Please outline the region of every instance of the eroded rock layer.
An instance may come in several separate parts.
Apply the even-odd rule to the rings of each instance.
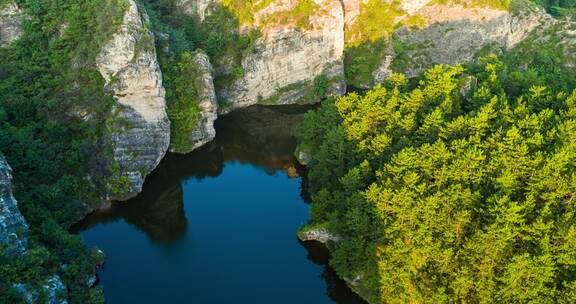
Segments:
[[[8,2],[4,4],[0,4],[0,48],[4,48],[9,46],[12,42],[18,39],[22,36],[23,32],[22,24],[25,18],[25,15],[15,2]]]
[[[197,74],[195,79],[191,80],[197,92],[197,100],[200,111],[196,126],[190,135],[190,144],[187,150],[179,150],[172,147],[171,152],[184,153],[188,153],[200,147],[213,140],[216,135],[216,131],[214,127],[214,123],[217,118],[218,104],[212,76],[212,66],[208,56],[201,51],[193,55],[192,59],[194,63],[194,68]],[[192,99],[190,102],[194,102]]]
[[[166,112],[165,91],[162,84],[162,75],[157,61],[153,35],[148,29],[148,15],[140,9],[134,0],[127,0],[129,5],[119,30],[102,49],[97,59],[97,65],[100,72],[107,82],[108,86],[114,90],[118,104],[117,115],[113,123],[111,140],[114,146],[114,159],[119,165],[118,172],[113,172],[117,177],[127,179],[128,187],[110,193],[110,199],[126,200],[134,196],[141,191],[145,176],[156,167],[164,155],[168,148],[170,136],[170,125]]]
[[[8,250],[12,250],[21,253],[25,251],[27,247],[27,239],[24,234],[28,231],[28,225],[19,210],[17,202],[12,193],[12,170],[6,161],[5,157],[0,153],[0,246],[8,246]]]

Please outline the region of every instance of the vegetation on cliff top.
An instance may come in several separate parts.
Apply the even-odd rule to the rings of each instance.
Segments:
[[[336,246],[331,263],[342,277],[361,278],[360,286],[376,292],[367,296],[375,303],[490,303],[497,299],[499,303],[573,303],[576,299],[576,223],[574,202],[576,195],[576,92],[565,92],[539,85],[549,77],[534,71],[515,71],[494,57],[487,57],[480,63],[466,68],[437,66],[427,71],[417,85],[410,85],[403,75],[395,74],[382,86],[377,87],[362,96],[352,93],[344,97],[324,103],[319,110],[308,114],[298,136],[311,150],[314,157],[309,176],[315,187],[311,214],[317,223],[328,222],[331,230],[344,236],[345,240]],[[477,84],[468,91],[463,91],[464,71],[478,79]]]
[[[171,102],[168,112],[171,122],[171,149],[178,151],[189,151],[192,144],[191,141],[192,132],[196,129],[198,121],[200,117],[200,110],[198,102],[198,89],[195,85],[200,72],[197,65],[193,60],[193,55],[187,52],[182,54],[174,67],[174,69],[171,73],[174,77],[171,81],[172,87],[167,98]]]
[[[388,41],[396,29],[402,26],[423,26],[423,21],[418,15],[410,16],[394,3],[388,3],[375,0],[371,0],[360,4],[360,13],[354,23],[346,27],[346,35],[345,56],[344,61],[346,77],[348,84],[358,88],[374,85],[374,78],[372,74],[382,61],[391,51],[388,46]],[[403,16],[407,17],[399,22],[398,18]]]
[[[311,17],[316,13],[322,12],[322,7],[312,0],[296,0],[296,4],[292,9],[277,11],[271,14],[261,15],[259,19],[255,20],[255,16],[259,11],[264,9],[274,2],[273,0],[254,1],[234,0],[223,0],[222,6],[232,13],[238,20],[240,25],[249,25],[253,26],[257,24],[259,30],[269,25],[288,26],[294,26],[300,29],[310,29],[312,25]]]
[[[145,3],[150,20],[152,29],[156,34],[156,44],[157,56],[162,72],[163,85],[166,91],[167,111],[171,124],[170,137],[170,149],[174,151],[188,151],[191,145],[190,138],[197,125],[200,114],[197,86],[195,82],[198,72],[197,66],[193,61],[193,54],[197,51],[195,42],[199,34],[193,18],[182,13],[174,7],[151,1]]]

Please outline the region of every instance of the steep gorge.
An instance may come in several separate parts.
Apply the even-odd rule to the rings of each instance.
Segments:
[[[217,57],[213,63],[206,55],[197,55],[195,59],[201,67],[198,81],[201,118],[190,139],[195,143],[187,152],[200,146],[214,137],[213,126],[216,112],[224,114],[236,109],[255,104],[287,104],[316,102],[330,96],[341,96],[346,92],[345,63],[351,63],[349,69],[364,65],[367,57],[377,55],[377,64],[368,66],[370,82],[351,84],[360,87],[368,87],[381,82],[394,71],[413,77],[434,64],[456,64],[474,60],[481,54],[510,50],[528,38],[537,29],[542,33],[554,26],[563,26],[565,35],[570,35],[573,24],[556,20],[537,7],[520,8],[515,12],[489,8],[467,7],[457,4],[430,4],[426,1],[402,1],[398,8],[405,14],[379,24],[377,20],[370,21],[385,28],[387,22],[401,27],[388,36],[377,37],[354,27],[361,26],[369,1],[336,1],[326,0],[313,3],[306,13],[298,12],[299,1],[268,1],[249,12],[253,19],[240,25],[239,32],[259,31],[259,35],[252,43],[252,49],[240,55],[240,62],[235,64],[234,54]],[[116,119],[110,127],[114,130],[111,139],[114,146],[114,160],[120,163],[119,174],[129,186],[118,193],[111,193],[109,199],[127,199],[140,192],[144,177],[155,168],[168,149],[169,127],[164,89],[153,36],[144,7],[131,0],[127,0],[128,6],[120,28],[99,53],[96,64],[108,87],[114,90],[117,102]],[[3,46],[7,46],[22,35],[21,25],[26,18],[13,1],[1,10],[1,34]],[[222,4],[217,1],[180,1],[181,10],[198,17],[200,23]],[[383,53],[360,54],[346,50],[360,48],[369,43],[383,44]],[[242,71],[241,75],[214,87],[210,75],[217,80],[236,68]],[[571,47],[574,41],[565,39],[560,42],[568,57],[574,56]],[[421,20],[419,25],[402,26],[402,21],[416,16]],[[544,41],[546,37],[538,37],[537,41]],[[300,13],[305,15],[299,19],[295,16]]]
[[[554,19],[542,9],[526,2],[521,2],[509,10],[452,3],[442,4],[425,0],[403,0],[397,5],[384,2],[383,6],[372,1],[344,0],[320,0],[316,1],[288,0],[261,1],[249,7],[241,1],[183,0],[177,2],[179,9],[195,18],[200,26],[221,10],[226,10],[238,20],[236,31],[250,37],[247,49],[218,56],[210,56],[201,51],[195,53],[193,60],[197,68],[197,77],[189,80],[197,87],[198,118],[195,128],[189,135],[190,147],[184,150],[172,149],[173,152],[186,153],[202,146],[215,137],[214,122],[218,116],[255,104],[270,104],[277,105],[320,102],[324,98],[346,94],[347,87],[368,88],[380,83],[393,72],[404,73],[411,77],[436,64],[457,64],[474,60],[491,52],[499,54],[530,54],[532,47],[559,49],[565,57],[567,66],[576,66],[575,27],[571,21]],[[117,164],[111,171],[118,185],[109,189],[103,200],[127,200],[140,192],[145,178],[158,164],[170,147],[170,124],[162,72],[159,64],[157,42],[171,33],[152,32],[145,6],[133,0],[126,0],[127,7],[120,26],[108,42],[104,44],[96,59],[97,68],[109,89],[113,90],[116,102],[108,128],[113,131],[104,139],[113,146],[113,158],[110,162]],[[0,2],[0,48],[7,48],[24,34],[23,26],[28,18],[15,1]],[[526,56],[520,64],[528,65],[532,57]],[[381,21],[373,18],[384,15],[391,17]],[[11,233],[0,230],[0,239]],[[10,220],[0,220],[0,224],[8,225]],[[373,27],[386,29],[380,33]]]

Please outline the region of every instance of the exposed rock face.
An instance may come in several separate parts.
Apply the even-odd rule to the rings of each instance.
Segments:
[[[300,241],[317,241],[325,244],[329,242],[338,242],[342,240],[341,236],[331,233],[328,229],[324,228],[316,228],[318,229],[313,229],[302,231],[298,234]]]
[[[298,24],[288,17],[280,21],[270,20],[270,16],[290,12],[298,5],[299,0],[275,0],[251,12],[251,21],[240,25],[240,32],[257,30],[263,35],[256,40],[253,51],[243,55],[240,63],[244,75],[217,88],[216,95],[225,105],[218,108],[219,114],[226,114],[233,110],[258,103],[267,104],[288,104],[317,101],[322,98],[313,94],[318,77],[324,75],[328,85],[323,96],[339,96],[346,92],[343,63],[346,31],[354,26],[368,0],[314,0],[316,7],[312,12],[306,25]],[[534,7],[513,13],[505,10],[470,6],[465,2],[443,4],[435,3],[429,0],[403,0],[392,4],[405,14],[393,19],[397,24],[417,15],[424,23],[418,28],[402,27],[394,33],[393,38],[405,46],[401,53],[396,53],[391,36],[384,40],[385,46],[378,65],[373,67],[371,74],[375,83],[381,83],[393,72],[405,73],[410,78],[436,64],[454,65],[475,60],[481,51],[498,51],[502,49],[510,49],[528,38],[535,29],[553,25],[556,21],[542,9]],[[198,17],[200,21],[214,11],[214,7],[223,5],[220,0],[180,0],[179,5],[185,11]],[[192,135],[195,148],[212,139],[212,129],[207,128],[213,115],[203,115],[199,130]],[[230,74],[235,67],[232,58],[226,58],[214,62],[215,75]],[[372,83],[356,84],[368,88]],[[363,37],[349,38],[356,42]],[[203,109],[203,114],[212,111]]]
[[[191,149],[177,152],[186,153],[203,145],[216,137],[213,125],[217,115],[258,103],[269,104],[288,104],[319,101],[322,97],[343,95],[346,90],[343,62],[346,29],[353,25],[363,12],[362,7],[368,0],[316,0],[304,25],[288,16],[299,4],[300,0],[274,0],[264,6],[254,5],[251,20],[241,24],[239,29],[243,34],[256,29],[262,35],[255,41],[253,50],[240,55],[240,59],[225,56],[214,62],[214,74],[207,55],[196,54],[194,59],[199,68],[197,79],[190,79],[199,87],[200,118],[197,129],[190,135]],[[128,126],[117,125],[112,140],[116,145],[114,157],[121,165],[121,174],[129,178],[131,187],[128,192],[112,195],[111,199],[127,199],[139,192],[145,175],[155,168],[167,149],[169,138],[169,124],[165,111],[164,91],[161,84],[161,75],[156,61],[152,35],[146,28],[147,16],[139,12],[135,0],[127,0],[130,4],[120,30],[103,49],[97,61],[101,73],[115,91],[121,108],[119,118],[129,122]],[[406,14],[395,18],[394,23],[419,15],[424,23],[419,29],[403,27],[394,33],[394,39],[405,45],[403,52],[396,54],[391,38],[386,41],[384,54],[379,54],[379,64],[370,71],[376,83],[383,82],[392,72],[402,72],[411,77],[435,64],[457,64],[475,59],[481,50],[511,49],[538,29],[557,22],[541,9],[531,9],[513,13],[503,10],[467,6],[463,4],[440,4],[427,0],[403,0],[393,3]],[[200,22],[218,6],[225,5],[219,0],[181,0],[177,3],[184,11],[197,16]],[[240,66],[243,71],[237,78],[219,85],[215,91],[212,78],[231,73]],[[322,85],[320,96],[315,92],[320,81]],[[217,96],[225,106],[218,107]],[[277,20],[269,16],[284,16]]]
[[[413,14],[428,4],[432,0],[402,0],[400,4],[401,8],[409,14]]]
[[[32,290],[25,284],[14,284],[13,286],[19,293],[23,295],[25,303],[29,304],[38,303],[38,300],[40,292],[45,296],[46,301],[42,302],[44,304],[68,304],[68,301],[66,299],[67,290],[61,279],[58,275],[55,275],[45,281],[44,282],[40,290],[42,291]]]
[[[259,30],[263,35],[256,40],[253,52],[244,55],[240,63],[244,71],[244,75],[216,92],[220,99],[227,101],[228,105],[219,109],[219,113],[227,113],[234,109],[245,107],[258,103],[275,104],[291,104],[301,102],[315,102],[326,96],[343,95],[346,90],[343,65],[344,29],[344,14],[342,6],[338,0],[316,0],[317,8],[311,13],[309,26],[299,27],[288,21],[284,24],[262,21],[274,14],[288,12],[298,6],[298,1],[290,0],[276,0],[267,6],[253,13],[254,24],[241,24],[242,31]],[[192,12],[202,18],[211,9],[205,10],[211,4],[204,0],[181,1],[185,11]],[[324,96],[313,96],[315,79],[321,75],[327,81]],[[213,62],[218,72],[228,72],[233,69],[229,62]],[[213,5],[219,5],[217,0],[213,0]]]
[[[190,138],[191,145],[189,150],[185,151],[172,150],[172,152],[187,153],[200,147],[214,139],[216,135],[216,132],[214,128],[214,123],[217,118],[218,105],[212,77],[212,67],[209,59],[207,55],[203,53],[196,53],[193,58],[193,61],[196,66],[197,74],[196,79],[193,81],[197,91],[198,104],[201,110],[199,119],[197,125]]]
[[[198,18],[200,22],[204,20],[206,13],[206,11],[210,5],[215,1],[213,0],[181,0],[178,2],[178,6],[184,9],[185,12],[189,14],[197,15]]]
[[[18,208],[17,203],[12,194],[12,170],[6,161],[5,157],[0,152],[0,246],[8,245],[7,250],[18,255],[25,255],[28,244],[27,238],[23,234],[28,231],[28,225]],[[44,304],[67,304],[67,289],[57,274],[44,281],[39,291],[31,288],[27,284],[21,283],[14,284],[11,286],[23,296],[25,303],[38,303],[40,291],[47,296]]]
[[[405,27],[397,31],[393,36],[405,45],[406,53],[401,55],[410,60],[404,64],[395,66],[398,72],[404,72],[408,77],[412,77],[435,64],[444,64],[453,65],[474,60],[481,50],[497,51],[501,48],[509,50],[528,37],[532,31],[543,24],[554,23],[554,19],[542,9],[536,9],[513,14],[507,11],[483,8],[467,8],[455,5],[450,6],[436,5],[424,7],[414,13],[425,17],[428,21],[428,25],[418,30],[412,30]],[[378,70],[388,70],[393,61],[385,61]],[[376,77],[376,81],[381,81],[383,77]]]
[[[4,48],[9,46],[12,42],[20,38],[23,33],[22,24],[25,18],[25,15],[15,2],[9,2],[6,4],[0,4],[0,48]]]
[[[13,250],[18,253],[24,253],[27,247],[27,238],[21,234],[26,233],[28,229],[28,225],[19,210],[15,199],[12,194],[12,186],[11,182],[12,178],[12,170],[1,153],[0,154],[0,245],[8,245],[8,250]]]
[[[526,68],[535,58],[535,56],[539,50],[548,50],[555,53],[559,63],[564,63],[569,68],[576,68],[576,23],[570,20],[544,19],[540,26],[532,32],[528,38],[519,43],[511,51],[516,58],[520,58],[520,68]]]
[[[147,29],[148,17],[144,11],[140,12],[135,0],[127,0],[129,5],[119,30],[102,49],[97,59],[97,64],[99,71],[116,94],[119,113],[113,128],[115,132],[111,139],[115,146],[114,158],[120,165],[121,175],[128,177],[130,186],[127,192],[111,194],[110,199],[126,200],[134,196],[141,191],[145,175],[155,168],[168,149],[170,134],[169,122],[166,112],[165,91],[162,85],[162,77],[156,57],[153,34]]]
[[[323,75],[329,80],[333,80],[327,89],[326,96],[336,96],[343,95],[346,91],[342,61],[343,47],[343,24],[342,11],[334,7],[333,11],[336,16],[328,15],[334,19],[326,22],[327,27],[321,35],[315,36],[297,29],[285,28],[279,28],[270,34],[268,40],[258,39],[255,51],[242,60],[242,65],[245,71],[245,76],[237,81],[220,93],[222,98],[231,102],[232,106],[221,110],[226,113],[235,108],[245,107],[267,100],[272,104],[291,104],[299,102],[309,94],[316,77]]]
[[[294,154],[295,157],[300,164],[306,166],[310,164],[313,160],[313,158],[310,152],[310,151],[305,150],[298,146],[295,151]]]

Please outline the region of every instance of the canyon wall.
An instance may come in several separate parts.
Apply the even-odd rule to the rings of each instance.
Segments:
[[[4,245],[8,246],[8,250],[23,253],[26,251],[28,240],[27,242],[26,234],[28,230],[28,225],[19,210],[17,202],[12,193],[12,170],[6,161],[5,157],[0,153],[0,245]]]
[[[239,21],[239,31],[243,33],[258,32],[258,38],[254,40],[250,50],[245,50],[238,62],[231,56],[225,56],[213,62],[216,78],[223,75],[228,76],[241,69],[241,76],[228,77],[233,79],[217,88],[217,96],[225,105],[218,110],[222,115],[235,109],[257,104],[287,104],[316,102],[328,96],[338,96],[344,94],[346,90],[343,65],[344,29],[344,12],[339,0],[317,0],[305,13],[301,12],[300,2],[296,0],[276,0],[265,6],[251,10],[251,21],[245,22]],[[224,6],[219,1],[190,0],[179,2],[185,11],[199,17],[201,22],[216,9],[230,10],[234,14],[233,9]]]
[[[115,178],[120,179],[127,187],[120,190],[110,191],[108,199],[125,200],[131,198],[141,191],[145,176],[155,168],[163,157],[168,148],[170,136],[170,125],[166,111],[165,91],[162,84],[162,75],[157,60],[153,34],[148,28],[148,17],[144,10],[138,6],[134,0],[127,0],[128,6],[121,26],[111,39],[102,49],[96,60],[98,69],[110,88],[114,90],[118,104],[111,128],[113,132],[110,139],[114,147],[114,159],[119,166],[113,174]]]
[[[12,193],[12,169],[4,157],[0,152],[0,249],[5,253],[14,255],[14,259],[20,258],[28,253],[28,238],[27,236],[29,227],[25,219],[18,208],[18,204]],[[62,295],[66,294],[67,290],[58,275],[53,275],[41,282],[39,290],[25,283],[18,283],[11,285],[15,290],[22,295],[26,304],[39,303],[40,294],[43,294],[44,303],[49,304],[68,304],[67,300]]]
[[[232,54],[216,57],[196,53],[194,60],[198,68],[198,77],[189,80],[198,87],[199,121],[190,136],[191,148],[180,152],[187,153],[211,141],[215,136],[213,124],[218,115],[255,104],[278,104],[315,103],[327,97],[343,95],[349,85],[360,88],[368,88],[383,81],[393,72],[400,72],[412,77],[434,64],[455,64],[475,60],[478,56],[492,52],[498,53],[531,43],[537,45],[557,41],[554,46],[565,50],[566,56],[573,56],[574,32],[572,23],[553,19],[540,8],[529,6],[508,10],[470,5],[467,0],[442,4],[428,0],[404,0],[397,2],[373,0],[273,0],[250,3],[222,2],[218,0],[181,0],[176,2],[180,9],[196,18],[199,26],[218,10],[225,10],[238,19],[236,31],[251,38],[249,46]],[[111,133],[107,139],[114,145],[111,173],[118,185],[111,187],[107,200],[126,200],[140,193],[145,176],[155,168],[168,149],[170,136],[170,124],[166,110],[165,93],[149,19],[145,9],[134,0],[127,0],[128,7],[119,29],[103,47],[96,59],[97,68],[115,94],[117,105],[109,126]],[[14,2],[6,2],[0,10],[0,47],[5,47],[21,36],[25,16]],[[360,81],[353,81],[354,68],[364,74]],[[390,28],[376,37],[371,31]]]
[[[286,23],[281,24],[274,21],[269,21],[265,24],[258,27],[263,36],[256,40],[254,51],[250,53],[242,59],[242,66],[246,74],[218,93],[224,100],[229,100],[232,106],[225,109],[224,112],[258,103],[279,104],[309,103],[318,101],[327,96],[336,96],[343,95],[346,91],[343,62],[344,24],[344,13],[339,0],[320,0],[315,2],[319,7],[313,9],[308,18],[300,27],[293,24],[289,17],[285,19]],[[298,1],[282,1],[275,2],[261,10],[253,13],[256,20],[282,13],[292,14],[292,10],[298,5]],[[322,77],[326,83],[320,84],[317,77]],[[315,90],[321,89],[326,91],[319,94]]]
[[[4,4],[0,4],[0,48],[4,48],[9,46],[12,42],[20,38],[23,33],[22,24],[25,19],[25,15],[15,2],[8,2]]]
[[[9,46],[13,41],[18,40],[22,36],[23,32],[22,27],[22,23],[26,17],[22,11],[15,2],[7,2],[4,4],[0,4],[0,48],[4,48]]]
[[[195,89],[199,111],[196,126],[189,136],[187,148],[183,149],[172,147],[169,151],[179,153],[188,153],[200,147],[213,140],[217,134],[214,128],[214,123],[217,119],[218,103],[214,86],[212,73],[213,69],[208,56],[201,52],[197,52],[192,57],[194,68],[196,74],[195,78],[190,80]]]
[[[479,56],[493,52],[500,55],[504,50],[510,50],[523,41],[537,28],[543,26],[549,27],[555,23],[555,19],[546,13],[543,8],[524,9],[516,12],[485,8],[469,8],[457,5],[446,5],[434,4],[414,11],[425,18],[427,25],[421,29],[412,30],[404,26],[394,33],[394,39],[403,44],[403,54],[393,54],[397,57],[402,55],[404,62],[395,66],[395,72],[405,73],[409,77],[413,77],[435,64],[441,64],[454,65],[475,60]],[[376,82],[381,81],[385,78],[381,75],[375,75]]]

